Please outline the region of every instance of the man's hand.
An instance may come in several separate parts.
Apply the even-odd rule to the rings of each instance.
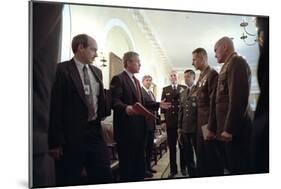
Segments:
[[[126,108],[126,113],[129,115],[138,115],[136,111],[134,110],[132,105],[128,105]]]
[[[164,100],[160,102],[160,108],[163,109],[169,109],[171,106],[171,102],[166,102],[165,103],[166,99],[162,99]]]
[[[208,128],[207,131],[206,140],[214,140],[216,136],[214,132],[209,130]]]
[[[161,125],[161,129],[165,131],[166,129],[166,123],[162,123]]]
[[[50,153],[48,154],[56,160],[58,160],[62,157],[60,156],[63,156],[63,151],[61,147],[57,147],[59,148],[50,149],[48,153]]]
[[[232,134],[229,133],[225,131],[224,130],[221,134],[221,137],[224,142],[227,142],[232,141]]]

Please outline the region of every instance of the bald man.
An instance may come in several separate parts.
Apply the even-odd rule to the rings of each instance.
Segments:
[[[216,96],[216,114],[215,112],[217,123],[216,138],[221,141],[220,150],[221,154],[225,161],[226,166],[230,173],[231,174],[235,174],[248,173],[249,169],[249,145],[251,121],[248,112],[248,100],[250,92],[251,74],[250,68],[245,59],[237,54],[234,49],[233,41],[228,37],[223,37],[216,42],[214,49],[216,58],[218,63],[223,65],[219,74]]]

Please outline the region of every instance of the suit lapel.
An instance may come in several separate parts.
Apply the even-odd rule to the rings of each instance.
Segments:
[[[196,89],[196,85],[194,85],[189,89],[187,90],[189,90],[188,95],[188,97],[192,95]]]
[[[153,97],[153,99],[151,100],[156,101],[156,99],[152,91],[151,94]]]
[[[148,94],[144,88],[145,87],[141,87],[142,94],[144,99],[147,100],[145,99],[149,99],[149,95]]]
[[[189,93],[189,89],[187,87],[186,91],[185,91],[180,95],[181,99],[181,100],[186,101],[188,97]],[[185,92],[185,93],[184,94],[184,92]]]
[[[86,98],[85,96],[84,89],[81,78],[80,77],[78,70],[73,59],[72,58],[69,64],[69,72],[76,88],[78,92],[79,95],[85,104],[86,106],[87,104]]]
[[[173,87],[171,84],[168,89],[169,92],[172,93],[174,92]]]
[[[179,84],[177,87],[175,91],[174,90],[173,86],[171,84],[170,87],[171,95],[172,93],[174,98],[178,93],[179,88]]]
[[[154,96],[153,93],[151,93],[153,96],[153,99],[150,95],[144,88],[143,86],[141,89],[143,91],[142,95],[143,93],[143,98],[145,98],[149,99],[151,101],[155,101],[154,98],[153,100]],[[146,96],[147,97],[145,97],[145,96]]]
[[[180,93],[181,87],[178,83],[177,88],[177,93]]]
[[[103,85],[102,81],[101,80],[101,79],[96,71],[93,67],[94,66],[90,65],[89,66],[92,72],[95,77],[95,78],[100,85]]]
[[[136,99],[137,99],[137,94],[135,86],[133,82],[130,78],[128,74],[127,74],[124,70],[123,75],[125,75],[126,81],[130,87]]]

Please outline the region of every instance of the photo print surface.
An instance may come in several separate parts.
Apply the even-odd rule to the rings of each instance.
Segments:
[[[224,14],[219,13],[132,7],[32,1],[29,3],[30,25],[30,82],[31,86],[30,143],[30,187],[45,187],[68,186],[174,179],[265,173],[269,173],[269,87],[269,17],[256,15]]]

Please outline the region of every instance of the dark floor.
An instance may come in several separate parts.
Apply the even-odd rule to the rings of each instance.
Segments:
[[[168,178],[169,172],[170,174],[169,163],[169,149],[167,152],[163,154],[162,158],[157,162],[157,165],[153,166],[153,170],[154,168],[157,172],[158,173],[154,173],[152,178],[146,178],[149,179],[155,179]],[[180,172],[174,177],[176,178],[180,178],[187,177],[189,176],[184,176]],[[177,150],[177,160],[178,170],[180,170],[179,163],[179,150]]]

